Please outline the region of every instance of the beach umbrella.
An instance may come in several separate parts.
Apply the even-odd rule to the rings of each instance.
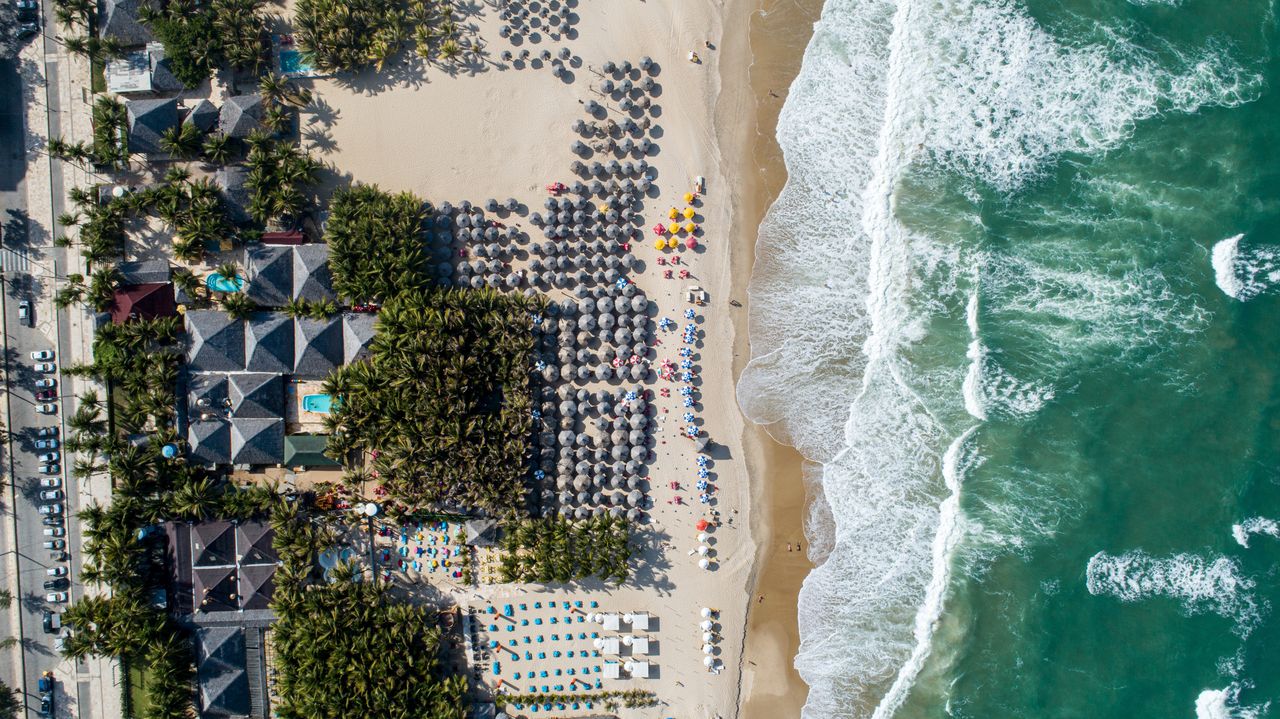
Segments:
[[[598,103],[593,100],[588,100],[585,104],[585,109],[588,114],[595,115],[599,113],[601,107]]]
[[[706,631],[710,631],[714,626],[713,622],[709,619],[704,619],[699,625],[702,630]],[[704,609],[703,617],[710,617],[710,610]]]
[[[615,87],[614,83],[612,80],[605,78],[600,84],[600,91],[606,94],[610,94],[614,91]]]
[[[599,176],[604,176],[605,172],[605,167],[601,163],[597,161],[592,163],[590,170],[592,175]]]
[[[616,70],[616,64],[612,61],[606,61],[602,67],[603,72],[607,74],[613,74]]]
[[[709,550],[708,546],[702,545],[697,546],[697,553],[701,556],[706,556]]]
[[[558,206],[555,197],[549,197],[545,199],[544,204],[544,209],[555,211]]]
[[[572,129],[574,132],[581,133],[585,132],[587,126],[585,121],[579,118],[574,121],[572,125]]]
[[[492,212],[496,212],[499,206],[496,198],[489,197],[486,201],[485,206],[486,210]]]
[[[616,518],[621,518],[625,515],[625,511],[622,507],[618,506],[614,506],[608,509],[608,513],[612,516]]]
[[[709,569],[710,563],[708,559],[705,557],[699,560],[698,565],[701,569]]]
[[[648,452],[647,447],[637,446],[631,449],[630,456],[637,461],[643,461],[647,458]]]
[[[646,440],[646,435],[643,429],[634,429],[629,432],[628,439],[629,443],[634,446],[640,446],[645,444]]]
[[[442,202],[436,209],[438,213],[442,216],[447,216],[453,213],[454,207],[449,201]]]
[[[600,381],[606,381],[612,378],[612,368],[610,365],[601,363],[597,366],[595,372],[596,379]]]
[[[647,72],[653,67],[653,63],[652,59],[648,56],[644,56],[639,60],[639,65],[641,69]]]
[[[640,86],[644,92],[652,92],[656,84],[655,80],[651,77],[646,77],[641,81]]]
[[[479,289],[483,287],[485,283],[485,281],[483,277],[479,275],[474,275],[476,276],[471,277],[468,283],[473,289]]]
[[[588,147],[580,140],[575,140],[571,146],[572,152],[579,155],[584,154],[588,151]]]
[[[610,456],[615,460],[622,461],[627,455],[625,447],[619,444],[615,444],[610,451]]]
[[[707,643],[703,645],[702,650],[705,655],[710,655],[714,653],[714,647],[711,643]],[[701,561],[699,566],[705,567]],[[705,562],[705,560],[702,561]]]
[[[571,51],[566,47],[562,47],[559,52],[559,58],[566,60],[571,57]],[[568,15],[562,12],[563,15],[567,16]],[[568,8],[562,8],[563,10]]]
[[[592,374],[590,368],[583,366],[579,366],[576,371],[576,376],[579,381],[584,381],[589,380]]]
[[[703,635],[703,639],[704,643],[714,642],[715,638],[714,634],[709,631],[704,631]]]
[[[715,660],[712,656],[708,656],[704,656],[703,663],[705,667],[711,668],[715,665]]]

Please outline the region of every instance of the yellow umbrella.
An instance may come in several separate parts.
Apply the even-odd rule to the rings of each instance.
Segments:
[[[685,224],[684,229],[686,233],[693,234],[695,230],[695,225],[691,222]]]
[[[668,243],[668,248],[674,249],[678,247],[679,242],[677,238],[673,236],[669,238]]]
[[[607,213],[610,208],[609,208],[608,204],[603,203],[597,207],[600,213]]]
[[[658,250],[664,249],[666,245],[666,240],[660,237],[654,241],[654,248]]]
[[[694,197],[693,193],[687,192],[683,196],[684,202],[687,204],[692,204]]]
[[[683,215],[685,219],[691,219],[695,215],[695,211],[690,207],[686,207],[683,211]]]
[[[672,234],[677,234],[680,230],[680,225],[677,223],[671,223],[668,228],[668,231]]]
[[[671,207],[667,214],[670,219],[677,219],[678,213],[677,208]]]

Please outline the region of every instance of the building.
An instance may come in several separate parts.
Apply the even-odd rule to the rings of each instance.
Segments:
[[[161,141],[165,132],[178,126],[179,121],[176,98],[162,98],[160,99],[135,99],[126,101],[127,123],[128,127],[127,144],[129,154],[157,155],[165,153],[161,147]]]
[[[268,523],[260,521],[229,522],[221,520],[191,524],[171,522],[166,525],[172,585],[170,603],[175,613],[188,618],[195,624],[214,623],[227,619],[233,613],[255,620],[269,621],[271,617],[269,606],[274,589],[274,575],[280,563],[272,545],[274,534]]]
[[[219,627],[201,627],[196,630],[197,658],[197,678],[199,693],[201,717],[250,717],[251,707],[244,628],[220,625]]]
[[[104,66],[104,74],[108,91],[117,94],[136,94],[145,93],[168,94],[179,93],[185,89],[183,84],[173,73],[171,61],[166,58],[162,43],[148,42],[144,48],[126,53],[122,57],[108,59]]]
[[[294,434],[285,436],[284,441],[284,453],[283,464],[290,467],[340,467],[340,463],[326,456],[324,452],[328,439],[327,435]]]
[[[261,126],[260,122],[263,114],[263,108],[261,96],[257,94],[246,94],[229,97],[223,104],[220,113],[219,131],[229,137],[244,138]]]
[[[244,224],[251,219],[249,209],[251,198],[246,182],[248,171],[242,164],[233,164],[221,168],[214,174],[214,182],[221,192],[229,218],[237,224]]]
[[[244,292],[259,305],[269,307],[283,307],[296,300],[317,301],[335,301],[336,297],[328,264],[328,246],[323,244],[303,244],[290,246],[274,245],[260,245],[246,249],[245,260],[248,282]]]
[[[183,123],[193,125],[203,133],[211,133],[219,118],[219,112],[217,107],[207,99],[200,99],[188,109],[183,119]]]
[[[149,30],[138,20],[138,11],[141,5],[141,0],[103,0],[98,7],[98,25],[100,38],[113,38],[126,48],[143,46],[154,40]]]
[[[155,319],[161,317],[171,317],[176,315],[176,306],[173,287],[169,282],[120,286],[115,292],[110,314],[113,323],[118,324],[137,319]]]

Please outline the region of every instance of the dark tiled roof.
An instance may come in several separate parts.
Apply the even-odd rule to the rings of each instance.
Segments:
[[[310,435],[297,434],[285,436],[284,462],[285,466],[305,466],[309,467],[330,466],[341,466],[338,462],[323,454],[328,440],[328,435]]]
[[[207,421],[194,421],[190,423],[188,433],[189,455],[192,459],[204,464],[227,464],[230,459],[230,427],[224,419],[214,419]]]
[[[292,372],[294,355],[294,331],[292,319],[280,313],[259,312],[253,314],[246,323],[246,369],[253,372],[267,372],[285,374]]]
[[[153,39],[151,33],[138,19],[137,14],[140,3],[136,0],[103,0],[99,14],[99,29],[101,38],[114,37],[125,47],[132,47],[144,45]]]
[[[250,194],[245,182],[247,175],[247,169],[242,165],[229,165],[218,170],[215,175],[215,183],[222,192],[225,206],[232,221],[238,223],[244,223],[249,221],[250,217],[248,210],[250,199]]]
[[[225,567],[197,567],[193,569],[193,595],[196,611],[203,612],[231,611],[238,608],[236,598],[237,590],[234,565]]]
[[[310,244],[293,247],[294,262],[293,271],[293,298],[314,301],[336,300],[336,295],[332,287],[332,278],[328,264],[329,253],[327,244]]]
[[[245,369],[245,350],[244,321],[231,319],[226,313],[215,310],[191,310],[185,314],[187,335],[189,344],[187,354],[188,368],[193,371],[237,371]]]
[[[342,316],[343,326],[344,362],[348,364],[366,358],[369,354],[369,347],[375,334],[376,319],[374,315],[367,313],[347,313]]]
[[[260,565],[246,565],[241,567],[239,573],[239,584],[241,608],[248,610],[269,608],[270,601],[274,590],[274,575],[277,568],[275,564],[262,564]]]
[[[243,627],[211,626],[196,629],[199,648],[197,677],[200,691],[201,717],[235,717],[248,716],[251,710],[250,690],[246,667],[246,646]]]
[[[171,269],[169,263],[164,260],[148,260],[144,261],[123,262],[118,265],[122,285],[135,285],[170,282],[171,276]]]
[[[185,84],[175,76],[172,67],[172,60],[164,57],[162,52],[151,56],[151,75],[152,91],[159,93],[177,93],[186,89]]]
[[[197,567],[231,565],[235,563],[236,552],[234,528],[229,521],[212,521],[193,525],[191,536],[193,565]]]
[[[227,408],[229,391],[226,375],[205,373],[191,373],[188,383],[188,413],[192,422],[200,422],[203,415],[210,415],[207,423],[223,417]]]
[[[213,128],[219,117],[218,109],[208,99],[202,99],[189,109],[182,122],[194,125],[202,132],[207,133]]]
[[[280,464],[283,457],[284,422],[282,418],[269,419],[265,418],[231,419],[231,464],[264,465]]]
[[[319,379],[327,377],[343,360],[342,322],[338,316],[322,320],[315,320],[308,318],[295,318],[295,352],[294,375],[302,378]]]
[[[247,94],[230,97],[222,104],[220,122],[220,131],[228,136],[240,138],[246,137],[255,129],[259,127],[263,110],[260,94]]]
[[[292,248],[276,246],[254,246],[246,249],[247,285],[244,293],[260,306],[271,307],[284,307],[292,298],[294,264],[292,256]]]
[[[268,523],[260,521],[245,521],[236,526],[236,540],[237,552],[241,565],[268,564],[273,566],[280,560],[273,546],[274,532]]]
[[[232,403],[232,418],[240,418],[278,419],[284,415],[284,382],[281,374],[251,373],[228,374],[229,393]]]
[[[128,153],[149,155],[162,153],[160,143],[162,134],[167,130],[178,125],[177,101],[175,97],[165,99],[142,99],[126,101],[128,125]]]

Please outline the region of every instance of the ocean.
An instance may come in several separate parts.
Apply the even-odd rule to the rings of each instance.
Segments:
[[[1256,718],[1280,712],[1280,384],[1280,76],[1274,3],[1257,0],[828,0],[779,119],[777,138],[790,176],[761,226],[750,290],[752,356],[737,389],[743,411],[806,456],[813,502],[806,529],[815,563],[799,597],[801,644],[795,665],[810,688],[804,717],[1123,718]]]

